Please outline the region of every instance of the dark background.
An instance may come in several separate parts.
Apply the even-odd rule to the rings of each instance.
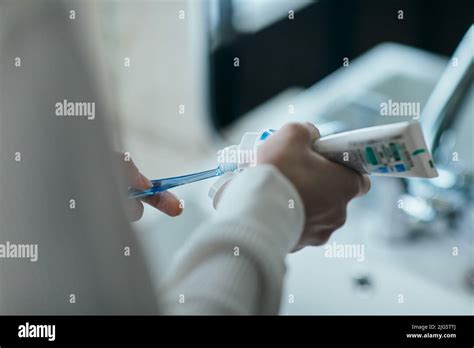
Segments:
[[[347,57],[352,60],[377,44],[388,41],[405,44],[448,56],[452,53],[474,19],[474,0],[321,0],[296,12],[294,21],[286,17],[256,33],[242,34],[233,29],[230,20],[232,12],[231,0],[219,0],[221,21],[218,34],[225,39],[210,52],[210,88],[212,121],[217,130],[227,126],[243,114],[290,86],[308,87],[342,66],[343,57]],[[234,57],[240,57],[240,68],[234,68],[233,62]],[[404,10],[404,20],[397,20],[398,10]]]

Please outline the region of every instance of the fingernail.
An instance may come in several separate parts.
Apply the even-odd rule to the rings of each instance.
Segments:
[[[152,187],[153,185],[151,181],[142,174],[140,174],[142,183],[147,187]]]

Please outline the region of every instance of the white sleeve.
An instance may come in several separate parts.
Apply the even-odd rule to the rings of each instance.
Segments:
[[[72,5],[70,1],[25,1],[0,1],[0,315],[70,315],[153,314],[157,312],[156,293],[145,257],[136,234],[132,233],[125,211],[127,182],[122,178],[108,141],[108,115],[114,114],[97,82],[101,66],[95,44],[96,36],[86,35],[87,31],[95,31],[92,2],[75,2],[73,7],[80,15],[72,23],[67,16]],[[94,103],[94,118],[56,116],[55,104],[65,99],[77,102]],[[10,248],[26,250],[34,258],[29,260],[16,253],[9,255],[4,252]],[[14,65],[14,59],[17,55],[20,60],[19,66]]]
[[[226,189],[219,203],[217,216],[196,231],[180,252],[164,286],[162,296],[162,311],[173,314],[277,314],[279,308],[283,279],[285,272],[285,256],[298,242],[304,226],[304,209],[301,199],[293,186],[274,166],[262,165],[247,170],[236,177]]]

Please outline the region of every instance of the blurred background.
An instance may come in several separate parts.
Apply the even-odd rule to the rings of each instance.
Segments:
[[[464,41],[464,49],[453,54],[473,22],[474,5],[472,1],[457,1],[287,0],[156,0],[152,1],[110,1],[92,2],[97,18],[97,47],[104,54],[107,88],[116,103],[118,112],[113,118],[115,134],[121,141],[122,151],[129,151],[140,169],[152,179],[213,168],[218,148],[238,142],[244,132],[279,127],[288,121],[312,121],[326,134],[369,126],[410,120],[405,117],[381,117],[379,104],[388,100],[420,103],[422,109],[427,106],[420,119],[433,148],[441,176],[433,181],[374,178],[371,193],[350,205],[347,224],[332,237],[329,243],[365,246],[365,260],[325,257],[324,248],[309,248],[288,257],[289,270],[282,306],[282,314],[470,314],[474,313],[473,196],[473,163],[474,93],[472,85],[473,36]],[[173,190],[184,200],[185,211],[181,217],[172,219],[147,208],[143,219],[134,225],[147,252],[157,281],[177,250],[196,227],[214,213],[206,193],[211,183],[207,181]],[[433,93],[447,97],[428,98]]]

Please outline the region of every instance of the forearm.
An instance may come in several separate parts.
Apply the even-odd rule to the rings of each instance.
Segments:
[[[300,198],[288,180],[273,167],[265,166],[251,169],[242,174],[228,186],[219,204],[217,218],[198,229],[180,253],[164,288],[164,308],[168,313],[185,314],[276,314],[278,311],[285,268],[284,260],[286,255],[296,244],[300,236],[304,222],[304,211]]]
[[[248,257],[244,256],[237,258],[226,253],[213,254],[192,269],[169,289],[166,295],[166,312],[170,314],[218,314],[222,315],[235,314],[251,314],[257,312],[259,292],[262,284],[254,263]]]

